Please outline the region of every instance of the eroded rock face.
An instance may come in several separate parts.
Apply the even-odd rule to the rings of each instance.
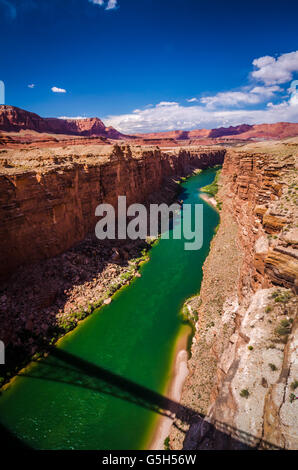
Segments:
[[[7,278],[18,266],[54,256],[63,252],[84,238],[88,233],[93,231],[98,220],[95,216],[95,209],[101,202],[110,203],[116,208],[118,195],[126,195],[128,204],[148,200],[149,196],[161,190],[171,178],[189,173],[193,168],[204,168],[223,162],[225,150],[183,149],[166,153],[157,148],[145,148],[114,145],[116,146],[86,146],[55,150],[35,150],[31,152],[14,151],[6,152],[0,163],[4,161],[0,178],[0,216],[1,220],[0,235],[1,242],[0,259],[0,278]]]
[[[298,306],[297,289],[298,267],[296,226],[297,222],[297,146],[263,144],[236,150],[227,150],[220,181],[219,199],[223,204],[220,227],[211,245],[211,251],[203,267],[204,274],[198,310],[198,320],[192,348],[192,356],[188,365],[190,372],[185,384],[182,397],[182,404],[192,408],[197,416],[200,412],[206,419],[195,419],[189,429],[178,422],[185,433],[172,426],[169,445],[174,449],[208,449],[275,448],[298,449],[297,413],[298,401],[293,399],[297,394],[298,378],[297,320]]]
[[[297,407],[295,403],[291,403],[290,398],[292,392],[291,386],[298,372],[297,365],[296,325],[288,329],[289,333],[285,345],[283,336],[276,333],[282,322],[288,322],[289,327],[297,315],[297,299],[292,294],[285,303],[274,301],[275,288],[270,289],[258,289],[251,299],[248,307],[238,308],[237,315],[240,322],[240,326],[231,337],[227,348],[221,357],[218,366],[223,371],[219,392],[209,411],[211,422],[223,423],[234,428],[231,435],[234,439],[239,431],[237,440],[254,447],[269,448],[279,447],[284,448],[297,448],[297,422],[295,418]],[[289,291],[279,290],[280,295]],[[284,313],[286,303],[287,314]],[[293,352],[289,358],[289,350]]]
[[[271,282],[290,288],[298,294],[298,262],[297,235],[295,229],[297,218],[297,189],[298,185],[297,176],[297,157],[284,149],[284,154],[277,154],[237,152],[229,151],[223,171],[229,181],[235,216],[242,231],[240,235],[241,244],[246,254],[243,270],[243,279],[250,279],[251,287],[258,286],[269,287]],[[260,250],[254,246],[255,240],[261,238],[267,238],[268,248]],[[249,277],[244,273],[250,273]],[[292,236],[287,236],[288,232]]]

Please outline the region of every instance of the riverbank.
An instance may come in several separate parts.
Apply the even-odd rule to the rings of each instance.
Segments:
[[[171,367],[172,374],[166,387],[165,396],[170,399],[178,403],[180,402],[183,386],[188,374],[188,362],[189,354],[187,350],[188,348],[189,340],[192,334],[192,328],[184,325],[176,343],[173,358],[173,363]],[[157,420],[157,422],[154,427],[153,436],[150,438],[148,450],[165,450],[165,441],[168,436],[175,417],[169,416],[160,416]]]
[[[0,379],[0,386],[6,383],[22,368],[32,360],[39,359],[43,354],[45,344],[53,345],[66,334],[76,328],[82,320],[104,305],[110,303],[115,292],[127,285],[137,276],[140,266],[149,259],[148,253],[155,240],[142,240],[119,243],[98,241],[94,236],[89,235],[84,241],[62,255],[42,262],[38,264],[19,269],[10,282],[2,285],[2,295],[0,299],[1,338],[6,346],[6,365],[2,367]],[[9,311],[10,315],[1,315],[5,311]],[[33,313],[38,309],[38,316]]]
[[[214,208],[219,212],[218,204],[215,198],[211,196],[210,196],[206,193],[201,193],[200,191],[200,198],[202,199]]]
[[[183,320],[192,324],[188,333],[181,334],[175,347],[175,351],[173,363],[171,367],[172,373],[165,394],[168,398],[180,404],[180,402],[184,385],[189,373],[188,364],[190,353],[189,348],[191,343],[189,340],[193,337],[196,330],[195,325],[198,320],[197,313],[200,303],[200,299],[199,292],[185,301],[181,313]],[[169,448],[169,443],[165,441],[169,438],[172,424],[173,424],[176,416],[161,416],[158,421],[149,445],[149,450],[163,450]],[[200,191],[198,196],[219,213],[219,208],[215,197]],[[200,174],[202,170],[196,170],[194,174]],[[186,177],[183,181],[187,181]],[[219,175],[218,170],[216,175]]]

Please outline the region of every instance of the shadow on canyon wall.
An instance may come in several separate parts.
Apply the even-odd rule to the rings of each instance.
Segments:
[[[57,314],[62,311],[68,319],[64,324],[80,319],[76,314],[88,311],[89,305],[94,304],[109,290],[117,277],[116,272],[129,266],[130,261],[142,256],[142,250],[150,248],[144,239],[133,240],[129,239],[98,240],[93,233],[61,255],[26,266],[22,266],[4,282],[0,283],[0,321],[1,339],[6,346],[6,365],[4,372],[14,372],[16,367],[23,365],[37,352],[42,351],[39,338],[46,337],[48,342],[64,333]],[[180,198],[185,199],[188,191],[172,180],[167,182],[164,195],[153,193],[145,204],[168,202],[174,200],[178,193]],[[148,214],[147,226],[150,226]]]
[[[53,381],[72,386],[85,388],[103,394],[111,395],[119,399],[130,402],[161,415],[169,417],[173,420],[173,424],[185,434],[183,449],[188,450],[194,449],[207,450],[213,449],[220,450],[246,450],[263,449],[278,450],[278,447],[251,434],[219,421],[208,422],[204,420],[205,416],[156,392],[92,363],[53,346],[47,348],[50,354],[42,363],[41,367],[30,369],[20,375],[40,380]],[[11,449],[28,447],[1,425],[0,430],[2,437],[1,443],[5,443],[5,448]]]

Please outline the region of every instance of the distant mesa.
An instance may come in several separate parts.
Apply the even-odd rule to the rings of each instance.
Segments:
[[[200,129],[188,131],[181,131],[181,130],[165,132],[159,132],[144,134],[137,134],[137,136],[146,139],[165,139],[186,140],[217,139],[228,138],[234,140],[257,140],[282,139],[290,137],[294,137],[298,135],[298,123],[279,122],[275,124],[266,124],[252,125],[244,124],[236,126],[225,127],[221,127],[213,129]]]
[[[7,132],[18,132],[22,130],[28,130],[45,133],[86,136],[96,136],[114,139],[120,139],[129,138],[112,127],[106,127],[102,121],[98,118],[70,119],[48,118],[43,118],[38,115],[14,106],[2,105],[0,107],[0,130]]]
[[[43,118],[36,114],[17,107],[6,105],[0,105],[0,131],[5,132],[18,132],[24,130],[34,131],[39,133],[68,135],[86,137],[96,137],[113,140],[134,140],[135,143],[142,144],[169,145],[181,145],[181,142],[199,144],[217,143],[229,141],[241,141],[279,139],[298,136],[298,123],[281,122],[274,124],[264,124],[254,125],[242,124],[237,126],[221,127],[214,129],[197,129],[188,131],[180,130],[129,135],[124,134],[111,127],[106,127],[104,123],[97,117],[91,118],[67,119],[51,118]]]

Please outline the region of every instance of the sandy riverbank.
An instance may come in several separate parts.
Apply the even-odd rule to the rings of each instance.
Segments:
[[[215,198],[211,196],[210,196],[206,193],[200,193],[200,198],[202,199],[210,205],[213,206],[218,212],[217,202]]]
[[[181,397],[183,385],[188,374],[188,365],[187,367],[188,360],[187,345],[189,336],[191,333],[190,327],[184,327],[182,333],[179,337],[176,343],[172,376],[169,382],[165,395],[172,400],[179,403]],[[171,426],[174,418],[166,416],[161,416],[158,420],[149,446],[149,450],[164,450],[164,442],[167,436],[169,435]]]

